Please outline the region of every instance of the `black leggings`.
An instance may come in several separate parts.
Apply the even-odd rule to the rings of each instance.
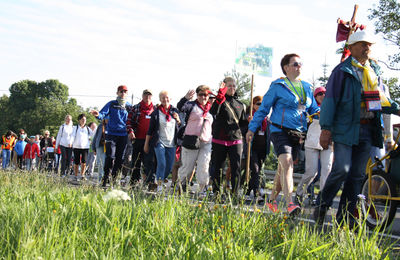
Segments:
[[[60,145],[61,155],[61,175],[65,175],[66,174],[66,170],[69,169],[71,163],[72,153],[72,148],[63,146]]]
[[[232,191],[235,193],[237,190],[240,183],[240,167],[242,151],[243,144],[238,144],[230,146],[226,146],[214,143],[212,143],[212,170],[213,168],[211,179],[212,177],[213,188],[216,192],[220,189],[221,177],[227,155],[228,155],[230,160],[231,176],[231,181]]]

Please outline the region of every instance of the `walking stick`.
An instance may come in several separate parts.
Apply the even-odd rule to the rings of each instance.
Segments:
[[[251,143],[253,142],[249,142],[247,147],[247,151],[246,168],[246,181],[247,185],[249,184],[250,172],[249,174],[250,168],[250,161]],[[253,94],[254,78],[254,74],[252,74],[251,83],[251,87],[250,104],[250,115],[252,115],[253,109]]]

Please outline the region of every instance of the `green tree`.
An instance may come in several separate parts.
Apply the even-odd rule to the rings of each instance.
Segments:
[[[3,95],[0,99],[0,112],[1,110],[0,117],[0,123],[1,121],[0,128],[0,135],[4,134],[9,129],[9,106],[8,108],[9,101],[9,97],[5,95]]]
[[[323,76],[318,78],[319,83],[323,86],[326,87],[327,83],[329,79],[328,73],[328,69],[329,65],[325,61],[322,65],[323,72]]]
[[[382,33],[385,40],[389,42],[393,45],[398,47],[399,51],[395,54],[389,56],[389,65],[383,61],[379,61],[383,63],[389,68],[395,70],[400,70],[399,65],[400,61],[400,2],[393,0],[380,0],[378,6],[374,6],[374,8],[368,10],[372,13],[367,17],[371,20],[374,20],[375,29],[376,33]]]
[[[395,101],[400,104],[400,93],[399,82],[398,78],[392,78],[394,77],[387,79],[383,79],[383,83],[387,86],[388,86],[390,94],[391,99]]]
[[[29,134],[37,134],[42,133],[46,129],[50,131],[52,135],[56,135],[60,125],[64,122],[65,115],[70,114],[73,118],[74,123],[76,124],[78,115],[85,111],[82,107],[78,106],[76,100],[68,97],[68,87],[54,79],[50,79],[43,82],[37,82],[30,80],[25,80],[12,84],[10,88],[10,97],[3,96],[0,100],[0,108],[4,112],[1,119],[5,122],[4,127],[0,129],[4,132],[9,129],[16,131],[18,129],[23,128]],[[88,123],[96,119],[86,111]]]
[[[235,71],[237,70],[233,68],[231,72],[226,72],[223,77],[231,77],[235,79],[237,86],[236,92],[239,98],[239,100],[247,106],[249,106],[250,102],[251,82],[251,76],[245,73],[241,73],[237,71]]]

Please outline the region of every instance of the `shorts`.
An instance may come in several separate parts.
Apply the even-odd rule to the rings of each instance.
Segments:
[[[290,139],[287,133],[283,131],[281,132],[275,132],[271,133],[270,138],[274,146],[274,148],[277,158],[281,154],[291,154],[292,156],[293,161],[295,161],[296,160],[299,153],[299,151],[301,147],[300,143],[293,144]]]
[[[75,165],[79,165],[81,163],[86,163],[87,158],[89,149],[87,149],[73,148],[74,159],[74,163]]]

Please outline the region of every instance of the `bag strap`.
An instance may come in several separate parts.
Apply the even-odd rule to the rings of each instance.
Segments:
[[[225,104],[228,109],[232,114],[237,125],[238,124],[239,126],[239,121],[236,114],[231,107],[227,101],[225,101]]]

